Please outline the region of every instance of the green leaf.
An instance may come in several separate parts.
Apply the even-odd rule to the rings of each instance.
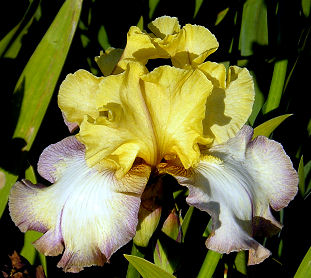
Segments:
[[[235,258],[234,263],[235,267],[237,271],[244,275],[247,275],[247,264],[246,253],[245,251],[241,251],[239,252],[238,252]]]
[[[33,1],[29,6],[25,14],[20,22],[0,41],[0,57],[10,58],[12,59],[16,58],[22,46],[22,41],[23,37],[27,34],[28,30],[32,23],[34,18],[35,18],[38,10],[40,10],[40,1]]]
[[[305,194],[305,176],[304,169],[303,156],[301,156],[301,157],[298,168],[299,184],[299,190],[302,196],[303,198]]]
[[[129,264],[128,267],[127,271],[126,278],[140,278],[140,274],[139,273],[132,264]],[[145,256],[143,252],[141,252],[141,249],[140,249],[136,246],[134,242],[133,243],[131,253],[132,255],[137,256],[141,258],[145,258],[143,257]]]
[[[25,233],[24,240],[24,245],[20,253],[22,256],[26,258],[29,262],[29,263],[33,265],[35,263],[36,255],[37,257],[37,252],[32,243],[38,239],[42,236],[42,233],[40,233],[36,231],[28,231]]]
[[[173,209],[163,224],[161,231],[163,233],[160,233],[153,253],[154,263],[169,273],[173,274],[177,267],[180,261],[181,248],[182,236],[182,228],[180,224],[180,217],[175,209]]]
[[[188,229],[190,223],[191,217],[193,213],[194,207],[190,206],[182,222],[182,226],[181,224],[182,230],[183,240],[183,242]]]
[[[309,175],[311,171],[311,160],[306,164],[304,166],[304,172],[305,186],[306,190],[305,191],[306,195],[305,193],[305,197],[306,199],[311,190],[311,179]]]
[[[137,27],[141,30],[143,31],[144,27],[144,21],[143,16],[141,16],[137,24]]]
[[[301,4],[303,13],[304,13],[305,17],[309,17],[310,13],[311,5],[311,0],[301,0]]]
[[[262,45],[268,45],[268,36],[267,13],[267,8],[264,0],[247,0],[244,5],[243,8],[241,27],[239,46],[239,48],[241,51],[241,55],[244,56],[253,55],[253,44],[256,43]]]
[[[212,230],[212,220],[211,217],[204,231],[202,236],[205,237],[207,237],[211,234]]]
[[[285,60],[280,60],[275,62],[273,74],[268,96],[267,100],[263,107],[263,114],[265,114],[279,107],[283,91],[286,75],[287,70],[288,60],[284,59]]]
[[[295,278],[300,278],[311,277],[311,247],[310,247],[307,253],[301,263],[294,277]]]
[[[26,144],[22,151],[29,150],[35,138],[53,93],[72,41],[78,22],[82,4],[82,0],[66,0],[45,35],[37,47],[24,69],[15,87],[14,94],[22,99],[19,116],[13,138],[22,138]],[[17,179],[17,175],[4,171],[6,175],[6,186],[1,190],[0,203],[0,217],[6,205],[10,189],[12,185]]]
[[[274,130],[286,119],[293,114],[285,114],[271,119],[265,122],[258,126],[254,129],[253,139],[260,135],[264,136],[269,137]]]
[[[89,45],[90,41],[90,40],[86,35],[82,34],[81,33],[80,37],[83,49],[84,48],[85,48]]]
[[[264,96],[258,85],[257,81],[255,77],[254,72],[251,72],[252,77],[253,76],[255,92],[255,100],[253,106],[252,112],[248,120],[251,126],[253,126],[256,119],[264,103]]]
[[[195,18],[204,0],[195,0],[195,9],[193,18]]]
[[[160,0],[149,0],[149,18],[150,20],[153,16],[155,10]]]
[[[218,13],[217,16],[216,20],[214,25],[216,26],[224,19],[227,14],[229,10],[229,7],[225,9]]]
[[[131,265],[133,265],[136,269],[142,276],[144,278],[176,278],[172,274],[168,273],[159,267],[146,260],[142,258],[130,255],[124,255]]]
[[[154,250],[153,257],[155,265],[159,266],[160,267],[167,272],[171,274],[173,274],[176,268],[176,264],[173,264],[169,259],[168,252],[169,252],[166,247],[166,245],[161,243],[161,240],[158,239]]]
[[[311,136],[311,119],[310,119],[307,126],[308,135]]]
[[[102,25],[99,30],[98,35],[98,41],[101,46],[104,50],[108,49],[110,47],[110,43],[109,42],[107,33],[104,26]]]
[[[222,254],[216,252],[211,250],[208,250],[207,254],[204,261],[202,265],[199,273],[197,277],[198,278],[211,278],[213,275],[215,271],[219,261],[222,256]]]

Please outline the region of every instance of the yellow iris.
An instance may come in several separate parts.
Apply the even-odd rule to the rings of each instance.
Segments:
[[[104,167],[109,164],[117,169],[117,176],[121,177],[129,171],[137,157],[143,159],[145,163],[153,167],[159,164],[163,158],[167,160],[178,158],[186,170],[198,163],[200,156],[200,147],[209,147],[226,141],[237,133],[250,115],[254,99],[253,81],[247,70],[236,67],[230,67],[227,75],[224,65],[210,62],[202,63],[206,57],[217,49],[218,43],[214,36],[205,28],[200,26],[187,25],[181,29],[176,18],[160,17],[148,25],[154,34],[148,34],[133,26],[129,31],[127,45],[120,60],[113,59],[116,52],[110,50],[99,58],[103,72],[118,68],[120,73],[98,78],[87,72],[81,70],[72,75],[68,75],[61,87],[58,100],[60,108],[69,122],[76,122],[80,127],[80,131],[76,138],[86,146],[86,159],[89,166]],[[156,58],[171,58],[173,66],[160,66],[149,72],[145,66],[148,60]]]
[[[254,88],[252,78],[246,69],[233,66],[226,69],[224,65],[204,60],[219,47],[216,39],[205,27],[188,24],[181,29],[176,18],[164,16],[156,19],[149,26],[151,34],[132,26],[128,33],[127,44],[124,50],[110,48],[100,55],[96,60],[104,76],[97,77],[84,70],[69,74],[61,85],[57,101],[70,131],[79,126],[79,132],[47,147],[41,155],[38,164],[38,173],[54,185],[48,187],[34,185],[26,180],[16,183],[12,188],[9,205],[12,219],[22,232],[36,230],[45,234],[33,244],[42,254],[54,256],[63,253],[58,265],[66,271],[78,272],[87,266],[104,264],[114,252],[134,238],[134,242],[146,246],[159,221],[161,206],[152,202],[166,185],[159,172],[172,174],[177,182],[190,190],[186,202],[211,215],[214,229],[205,244],[208,248],[223,253],[241,250],[249,250],[249,264],[261,263],[271,253],[251,237],[264,218],[278,230],[281,226],[272,216],[270,209],[280,210],[293,199],[297,191],[298,178],[289,158],[279,143],[262,136],[252,140],[253,128],[244,125],[251,113],[254,100]],[[148,59],[169,58],[173,66],[163,65],[149,70]]]

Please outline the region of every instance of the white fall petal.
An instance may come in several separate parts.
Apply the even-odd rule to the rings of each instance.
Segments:
[[[254,232],[263,222],[257,219],[262,219],[270,223],[272,227],[281,228],[280,224],[275,220],[270,211],[270,205],[274,210],[279,210],[287,205],[296,196],[298,178],[290,160],[279,143],[261,136],[252,141],[253,129],[245,125],[240,132],[226,143],[212,148],[203,156],[199,164],[185,175],[175,175],[180,184],[189,187],[188,203],[210,214],[213,221],[213,230],[206,243],[208,248],[222,253],[228,253],[232,251],[249,250],[249,264],[256,264],[261,262],[270,255],[270,251],[261,246],[253,237]]]
[[[43,152],[39,162],[39,170],[43,176],[55,182],[56,183],[48,187],[34,185],[27,181],[16,183],[12,190],[10,198],[10,211],[12,219],[23,232],[27,230],[37,230],[45,234],[34,243],[35,247],[45,255],[58,255],[65,249],[58,266],[69,272],[78,272],[86,266],[97,265],[103,265],[113,253],[132,239],[136,231],[141,194],[148,180],[149,170],[146,166],[142,166],[145,172],[141,171],[140,166],[135,167],[121,180],[117,180],[114,175],[114,171],[108,169],[100,172],[87,166],[84,159],[84,146],[73,137],[68,137],[60,142],[50,146]]]

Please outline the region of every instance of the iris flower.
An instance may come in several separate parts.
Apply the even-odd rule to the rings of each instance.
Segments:
[[[244,68],[230,66],[227,72],[224,65],[204,60],[219,47],[216,38],[205,27],[188,24],[181,28],[176,18],[166,16],[155,19],[149,26],[152,33],[145,32],[136,27],[130,27],[125,50],[110,49],[96,59],[105,76],[97,77],[84,70],[69,74],[60,86],[58,103],[70,131],[79,128],[75,134],[47,147],[39,157],[38,172],[53,185],[46,186],[25,180],[16,183],[11,190],[9,205],[11,217],[21,231],[34,230],[44,233],[33,245],[42,253],[51,256],[62,254],[58,266],[69,272],[78,272],[87,266],[102,265],[120,248],[126,244],[135,236],[142,196],[150,176],[170,174],[183,186],[189,188],[188,204],[208,213],[212,218],[212,232],[206,242],[207,248],[223,253],[249,249],[249,264],[258,264],[269,256],[270,252],[253,238],[254,233],[262,228],[281,228],[281,224],[273,217],[270,208],[277,211],[287,206],[296,194],[298,179],[290,159],[280,144],[263,136],[253,137],[253,129],[245,124],[251,113],[254,100],[254,88],[251,74]],[[148,59],[171,58],[172,66],[162,65],[149,72],[146,66]]]

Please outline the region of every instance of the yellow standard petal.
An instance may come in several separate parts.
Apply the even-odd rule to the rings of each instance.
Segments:
[[[219,45],[217,40],[213,34],[206,28],[202,26],[186,24],[181,31],[178,36],[174,43],[176,44],[176,48],[175,52],[172,56],[172,61],[173,65],[177,67],[184,68],[188,65],[196,66],[197,65],[203,63],[206,58],[211,54],[216,51]]]
[[[88,72],[84,70],[79,70],[73,74],[68,74],[65,80],[61,84],[58,96],[58,104],[64,115],[67,121],[81,125],[85,115],[89,115],[93,118],[97,117],[98,113],[96,109],[96,96],[98,92],[99,84],[103,77],[97,77]]]
[[[207,56],[216,51],[219,45],[217,40],[213,34],[206,28],[202,26],[187,24],[181,30],[176,18],[164,16],[152,21],[148,26],[151,31],[157,36],[152,40],[157,49],[161,49],[167,53],[170,57],[174,66],[181,68],[187,68],[189,65],[194,66],[203,63]],[[160,58],[160,51],[159,56]]]
[[[136,26],[132,26],[129,31],[127,35],[127,43],[123,53],[117,66],[125,70],[128,63],[133,61],[138,62],[145,66],[149,59],[162,58],[169,58],[167,53],[161,49],[156,47],[153,42],[151,37],[147,33],[143,32]]]
[[[171,35],[179,33],[180,29],[180,26],[177,18],[175,17],[163,16],[156,19],[149,24],[148,23],[148,28],[159,38],[164,39],[167,35]]]
[[[153,33],[149,34],[134,26],[130,28],[127,38],[127,44],[124,50],[124,52],[117,66],[125,70],[128,61],[137,61],[144,65],[147,63],[149,59],[164,58],[170,58],[174,66],[181,68],[186,68],[190,66],[196,66],[204,62],[207,56],[216,51],[219,45],[214,35],[206,28],[202,26],[187,24],[181,29],[176,17],[162,16],[151,22],[148,26]]]
[[[137,63],[129,63],[126,71],[118,75],[111,75],[102,80],[99,91],[95,99],[98,112],[98,117],[94,118],[86,116],[80,128],[80,132],[77,136],[78,140],[86,146],[86,159],[89,166],[106,167],[106,162],[112,163],[118,168],[117,175],[121,176],[128,172],[137,156],[141,158],[149,165],[155,165],[157,161],[157,149],[151,119],[142,95],[140,77],[147,71],[144,67]]]
[[[197,143],[206,144],[210,142],[203,139],[202,121],[205,114],[205,103],[212,90],[212,83],[198,70],[185,70],[167,66],[163,66],[156,69],[152,72],[142,77],[144,84],[146,101],[152,120],[158,144],[158,150],[161,158],[169,159],[178,156],[185,168],[188,168],[196,162],[200,154]]]
[[[213,145],[224,143],[230,138],[234,137],[246,122],[251,113],[254,100],[254,89],[253,80],[247,69],[234,66],[230,67],[227,77],[225,68],[223,65],[210,62],[206,62],[198,67],[214,85],[211,95],[207,98],[205,118],[204,118],[203,123],[204,135],[208,138],[214,139]]]

